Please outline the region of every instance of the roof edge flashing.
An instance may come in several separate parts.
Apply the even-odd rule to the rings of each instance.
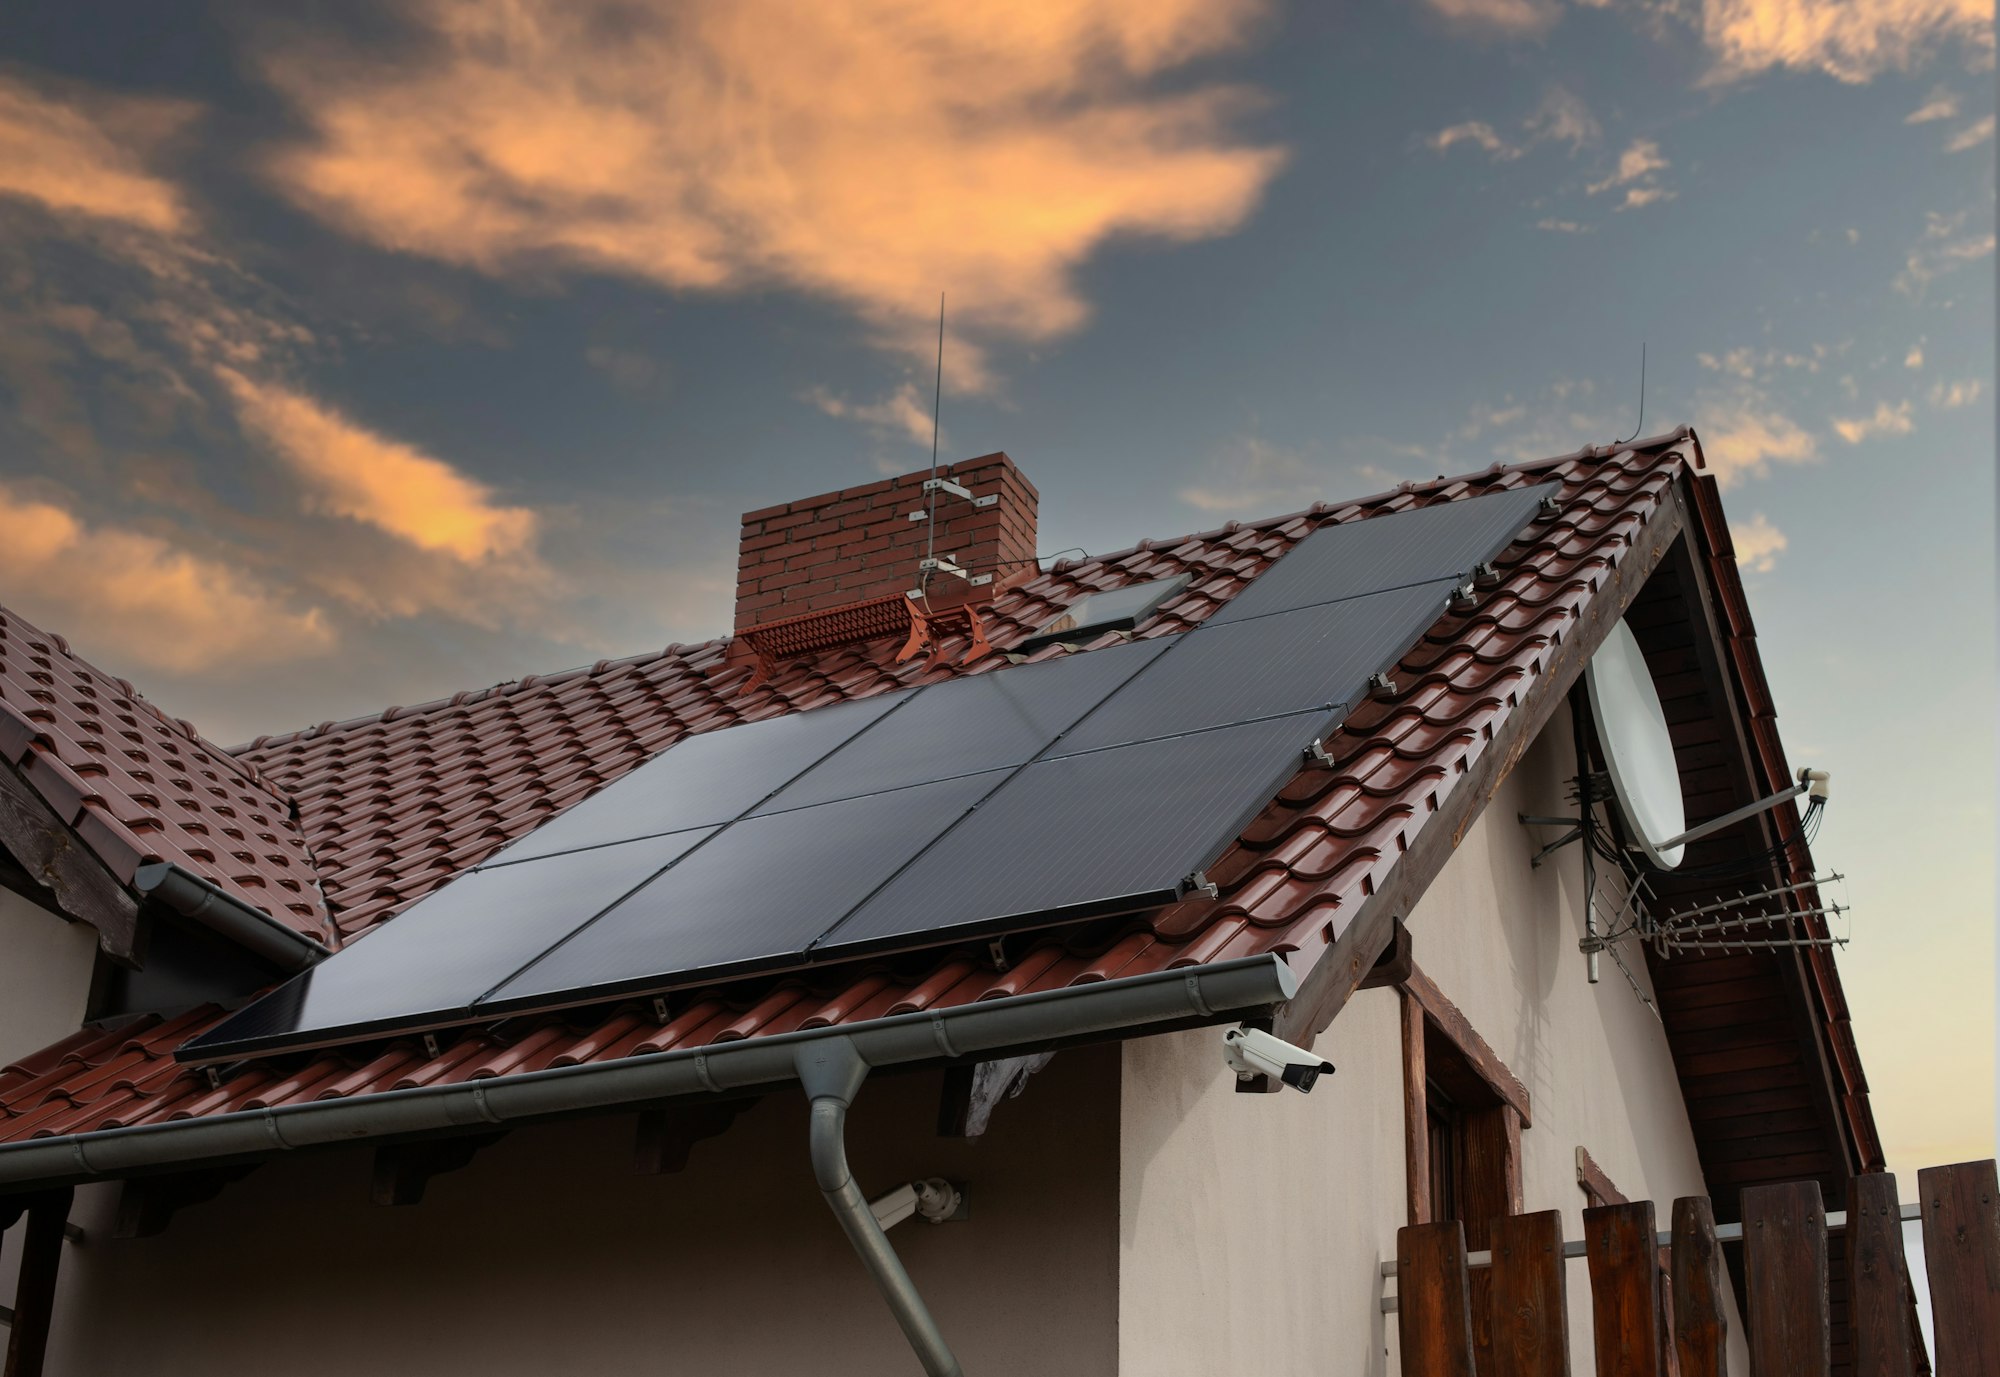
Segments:
[[[0,1193],[56,1181],[81,1181],[193,1166],[212,1159],[262,1157],[275,1151],[505,1124],[559,1114],[778,1085],[800,1079],[800,1061],[813,1043],[843,1038],[868,1068],[961,1059],[985,1053],[1186,1020],[1227,1021],[1284,1003],[1298,992],[1298,979],[1280,955],[1268,954],[874,1020],[502,1077],[0,1144]]]
[[[292,974],[306,969],[331,954],[319,942],[279,922],[202,877],[170,862],[142,863],[134,873],[132,885],[142,898],[160,902],[169,910],[200,925]]]

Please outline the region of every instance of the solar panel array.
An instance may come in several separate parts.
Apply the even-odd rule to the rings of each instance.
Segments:
[[[1532,487],[1318,530],[1206,623],[1188,632],[981,674],[692,736],[443,887],[396,919],[179,1049],[184,1060],[214,1060],[664,990],[723,977],[1150,908],[1177,899],[1298,769],[1303,755],[1434,622],[1475,567],[1495,557],[1532,516],[1545,490]]]

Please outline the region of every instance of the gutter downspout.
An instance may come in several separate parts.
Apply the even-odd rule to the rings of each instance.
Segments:
[[[905,1334],[928,1377],[963,1377],[959,1364],[853,1178],[845,1156],[844,1131],[847,1109],[870,1069],[848,1037],[840,1036],[804,1044],[794,1053],[798,1077],[811,1102],[809,1141],[812,1168],[822,1193]]]
[[[291,974],[302,971],[330,955],[324,945],[278,922],[201,877],[172,863],[150,863],[138,867],[131,882],[141,897],[162,903],[166,908],[205,927]]]

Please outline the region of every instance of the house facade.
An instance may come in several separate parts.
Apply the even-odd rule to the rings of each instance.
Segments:
[[[1834,1193],[1881,1158],[1834,965],[1816,946],[1663,957],[1628,942],[1595,984],[1585,978],[1586,915],[1626,899],[1616,867],[1595,878],[1533,818],[1576,814],[1576,781],[1598,768],[1579,673],[1616,624],[1633,628],[1667,710],[1690,820],[1765,798],[1789,779],[1718,503],[1690,430],[1425,486],[1043,569],[1033,562],[1036,491],[1003,455],[943,471],[968,497],[920,522],[924,474],[746,514],[735,635],[221,750],[11,614],[0,637],[0,841],[11,858],[0,893],[0,1221],[0,1294],[17,1296],[10,1335],[22,1373],[573,1372],[636,1364],[707,1373],[922,1371],[909,1338],[824,1197],[819,1106],[843,1100],[845,1160],[866,1197],[941,1178],[963,1196],[949,1219],[893,1222],[885,1241],[965,1372],[1399,1372],[1390,1262],[1401,1225],[1458,1217],[1473,1248],[1494,1216],[1555,1208],[1577,1238],[1586,1204],[1709,1195],[1725,1220],[1745,1185],[1810,1177]],[[1100,651],[1201,626],[1316,530],[1540,484],[1550,499],[1204,872],[1213,887],[1159,907],[869,957],[217,1062],[174,1056],[252,998],[379,932],[468,869],[693,735],[928,683]],[[1654,877],[1649,903],[1688,909],[1758,873],[1777,886],[1811,879],[1797,812],[1786,804],[1698,845],[1684,875]],[[1334,1065],[1305,1096],[1229,1069],[1220,1033],[1248,1022]],[[1090,595],[1171,583],[1168,598],[1130,626],[1051,628]],[[904,585],[941,551],[961,570],[909,608]],[[1590,1362],[1587,1288],[1569,1301],[1578,1368]],[[855,1055],[859,1082],[827,1090],[829,1048]],[[32,1239],[36,1208],[75,1229],[58,1248]],[[1733,1313],[1732,1370],[1748,1370]]]

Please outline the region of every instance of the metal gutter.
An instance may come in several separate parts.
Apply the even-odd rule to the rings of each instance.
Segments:
[[[158,901],[172,911],[199,924],[290,973],[302,971],[331,954],[323,945],[238,899],[206,879],[171,863],[151,863],[137,867],[132,885],[142,898]]]
[[[1279,955],[1269,954],[843,1025],[506,1076],[0,1144],[0,1190],[190,1167],[217,1159],[259,1157],[286,1150],[490,1126],[554,1115],[778,1085],[799,1079],[799,1049],[834,1038],[846,1039],[867,1068],[936,1063],[1177,1022],[1218,1022],[1281,1005],[1297,992],[1297,978]]]

